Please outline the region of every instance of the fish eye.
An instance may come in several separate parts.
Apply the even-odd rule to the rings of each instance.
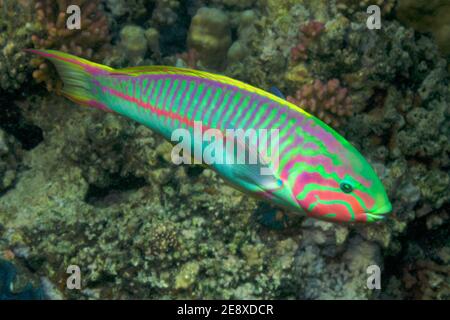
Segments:
[[[349,182],[345,181],[344,181],[340,183],[340,189],[345,193],[351,193],[353,191],[353,187]]]

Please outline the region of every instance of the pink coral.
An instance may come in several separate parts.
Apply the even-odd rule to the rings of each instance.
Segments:
[[[305,85],[295,93],[294,97],[288,95],[287,100],[295,104],[316,116],[328,124],[337,127],[342,123],[342,119],[353,114],[352,102],[347,89],[342,87],[338,79],[332,79],[325,83],[319,80],[315,80],[314,83]]]
[[[189,50],[183,53],[179,54],[177,54],[177,58],[182,60],[187,67],[191,69],[198,69],[198,66],[200,58],[199,53],[194,49],[189,49]]]
[[[318,38],[325,28],[325,25],[321,22],[312,20],[314,21],[310,21],[305,25],[303,25],[300,29],[299,43],[291,49],[291,58],[292,62],[304,61],[308,58],[307,52],[308,46],[317,38]]]
[[[35,5],[37,20],[40,24],[42,28],[41,32],[32,36],[32,40],[35,48],[42,49],[53,49],[62,51],[77,55],[88,59],[101,60],[105,56],[110,39],[108,22],[105,14],[101,6],[101,1],[97,0],[90,1],[86,0],[37,0]],[[49,65],[39,58],[31,60],[36,69],[33,73],[33,77],[39,82],[46,82],[48,90],[52,90],[55,86],[49,75]],[[66,21],[69,15],[66,12],[68,6],[73,4],[79,6],[81,10],[81,29],[76,29],[70,30],[66,28]]]

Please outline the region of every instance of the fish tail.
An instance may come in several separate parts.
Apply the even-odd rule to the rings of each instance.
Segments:
[[[106,75],[115,70],[110,67],[95,63],[69,54],[54,50],[42,50],[28,49],[24,51],[39,55],[53,63],[56,68],[58,73],[64,84],[61,93],[71,100],[79,104],[93,107],[105,110],[109,110],[104,104],[99,101],[93,88],[95,77],[101,75]]]

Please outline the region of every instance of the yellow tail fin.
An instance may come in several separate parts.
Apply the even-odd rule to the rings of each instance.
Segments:
[[[39,55],[53,63],[57,70],[59,75],[63,82],[62,94],[75,102],[83,105],[87,105],[104,109],[104,107],[97,101],[92,89],[93,77],[95,76],[108,74],[114,70],[113,68],[92,62],[69,54],[54,50],[43,50],[27,49],[26,51]]]

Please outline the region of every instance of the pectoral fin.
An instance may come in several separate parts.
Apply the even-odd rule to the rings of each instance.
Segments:
[[[283,186],[283,181],[272,172],[271,174],[262,174],[261,172],[262,166],[255,164],[247,164],[249,165],[241,164],[235,164],[233,171],[236,178],[247,183],[248,184],[257,186],[266,191],[271,191],[279,189]]]
[[[253,146],[249,143],[244,143],[238,139],[235,150],[227,150],[228,159],[233,156],[233,164],[228,164],[234,178],[246,184],[248,188],[252,189],[252,186],[257,187],[255,189],[260,189],[260,191],[271,191],[279,189],[283,186],[283,182],[272,167],[270,160],[262,156],[260,152],[256,146]],[[239,163],[239,155],[244,155],[245,163]]]

